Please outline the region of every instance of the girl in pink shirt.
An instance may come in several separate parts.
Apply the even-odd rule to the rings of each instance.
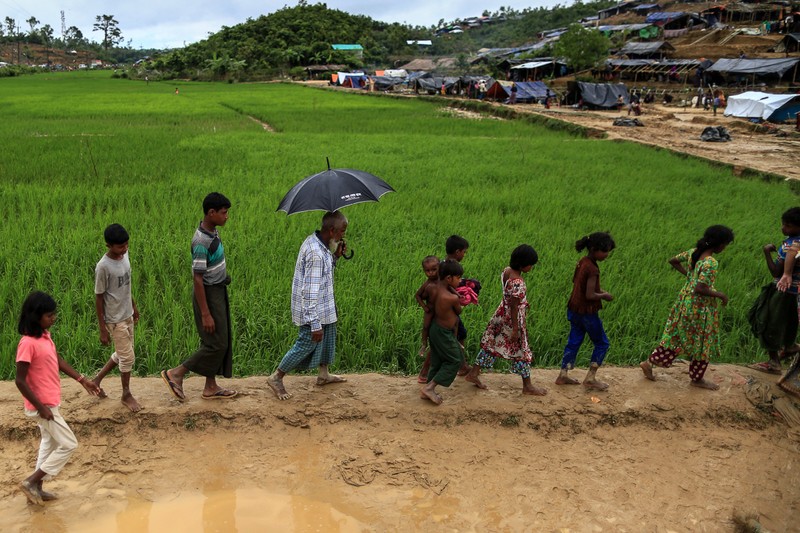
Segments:
[[[25,414],[37,422],[42,436],[35,472],[19,484],[20,488],[31,503],[41,505],[46,501],[56,499],[55,495],[44,491],[41,486],[45,475],[55,476],[59,473],[77,447],[76,437],[59,412],[61,397],[60,371],[78,381],[90,394],[99,395],[99,387],[72,368],[57,352],[48,330],[56,322],[56,303],[51,296],[39,291],[30,294],[23,304],[18,330],[22,336],[18,345],[16,359],[16,385],[24,399]]]

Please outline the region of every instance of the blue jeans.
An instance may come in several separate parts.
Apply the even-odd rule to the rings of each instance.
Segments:
[[[568,341],[564,351],[561,368],[564,369],[572,369],[575,364],[577,354],[587,333],[590,339],[594,345],[594,349],[591,357],[591,362],[600,366],[603,362],[610,345],[603,327],[602,321],[596,313],[588,314],[575,313],[568,309],[567,312],[567,318],[571,325]]]

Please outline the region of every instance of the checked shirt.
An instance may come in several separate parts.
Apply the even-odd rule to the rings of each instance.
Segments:
[[[312,331],[322,330],[322,325],[331,324],[337,322],[337,316],[334,298],[334,279],[333,272],[335,265],[335,260],[333,255],[316,233],[307,237],[300,248],[295,268],[292,284],[291,310],[293,323],[298,326],[309,325]]]

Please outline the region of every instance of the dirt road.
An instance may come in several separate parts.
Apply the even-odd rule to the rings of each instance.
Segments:
[[[800,520],[800,435],[771,411],[756,409],[744,396],[745,381],[751,377],[772,384],[775,378],[739,366],[717,365],[708,374],[721,388],[715,393],[690,387],[685,363],[661,372],[656,383],[644,380],[638,368],[607,368],[602,372],[612,386],[607,393],[589,392],[578,386],[554,386],[557,370],[534,370],[534,382],[550,389],[547,397],[521,397],[519,377],[492,373],[485,378],[491,389],[483,392],[461,379],[442,392],[446,402],[439,408],[419,398],[415,378],[370,374],[349,376],[348,383],[319,388],[309,376],[289,376],[286,384],[295,397],[283,403],[274,399],[263,376],[224,381],[242,392],[235,400],[201,401],[202,380],[194,377],[185,383],[189,400],[183,404],[174,401],[159,378],[133,379],[132,388],[146,409],[134,416],[119,401],[119,380],[112,375],[104,384],[110,398],[102,400],[86,395],[74,382],[65,379],[62,410],[81,444],[62,474],[44,486],[61,497],[41,508],[28,504],[16,486],[34,467],[39,431],[23,414],[21,399],[12,381],[0,383],[0,480],[0,530],[5,532],[118,531],[531,531],[608,532],[731,531],[733,515],[752,513],[772,532],[795,530]]]

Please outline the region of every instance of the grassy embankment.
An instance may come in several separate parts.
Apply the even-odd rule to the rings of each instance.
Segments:
[[[189,239],[202,215],[200,205],[204,194],[217,189],[233,199],[230,222],[222,231],[233,281],[231,292],[235,332],[235,372],[243,375],[271,371],[296,337],[289,313],[290,285],[297,250],[303,238],[318,226],[321,212],[287,216],[274,210],[285,192],[300,178],[324,169],[326,155],[334,166],[364,169],[384,178],[398,190],[378,203],[349,207],[349,241],[357,256],[336,272],[340,314],[338,370],[416,372],[420,313],[412,296],[424,278],[418,261],[427,254],[443,255],[444,238],[455,232],[472,242],[464,264],[467,274],[484,282],[480,306],[464,310],[471,358],[500,297],[499,273],[515,245],[527,241],[540,252],[541,262],[528,276],[530,338],[539,366],[558,364],[568,328],[564,315],[575,261],[574,240],[589,231],[610,230],[619,246],[602,266],[602,283],[616,298],[601,312],[612,344],[608,363],[629,364],[639,361],[657,342],[670,306],[683,280],[665,262],[673,254],[692,246],[707,225],[723,222],[736,230],[736,241],[722,256],[718,288],[730,294],[730,305],[722,312],[723,362],[745,362],[759,358],[745,319],[748,307],[767,278],[760,246],[779,239],[780,212],[799,201],[786,184],[736,178],[726,169],[632,144],[586,139],[518,121],[474,120],[452,117],[432,102],[361,97],[286,85],[179,84],[179,96],[174,85],[113,80],[102,72],[34,76],[0,80],[4,114],[0,129],[0,188],[6,222],[0,227],[0,347],[0,378],[13,377],[17,314],[24,296],[34,288],[51,292],[60,304],[59,321],[52,332],[60,351],[86,373],[100,367],[111,351],[99,345],[93,306],[93,268],[103,251],[102,229],[111,222],[123,223],[130,231],[135,296],[143,315],[136,336],[138,374],[151,374],[180,361],[197,346],[191,310]],[[248,115],[270,124],[277,132],[267,132]]]

